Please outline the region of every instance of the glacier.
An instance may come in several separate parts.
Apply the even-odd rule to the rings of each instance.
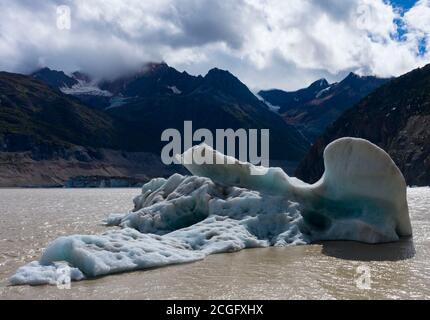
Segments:
[[[324,153],[325,172],[318,182],[311,185],[289,176],[281,168],[263,168],[228,157],[203,144],[193,147],[179,157],[192,176],[175,174],[168,179],[160,178],[154,179],[143,186],[141,194],[134,199],[134,210],[124,214],[112,214],[105,221],[107,226],[120,226],[99,235],[74,235],[57,238],[46,248],[39,261],[34,261],[20,268],[10,279],[11,285],[28,284],[56,284],[57,270],[65,262],[70,268],[72,281],[115,273],[196,261],[202,259],[211,254],[237,251],[247,248],[258,248],[307,244],[325,240],[351,240],[375,244],[396,241],[403,237],[412,236],[412,231],[406,197],[406,184],[402,174],[386,152],[366,140],[354,138],[342,138],[328,145]],[[213,160],[203,164],[193,160],[202,157]]]

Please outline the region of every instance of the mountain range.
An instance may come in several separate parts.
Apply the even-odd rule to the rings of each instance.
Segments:
[[[120,185],[135,184],[156,176],[166,176],[184,169],[177,166],[167,166],[161,163],[159,153],[164,144],[160,141],[161,133],[168,128],[183,130],[184,121],[193,120],[193,129],[206,128],[212,131],[219,129],[270,129],[270,151],[271,165],[280,166],[290,174],[296,169],[297,176],[309,182],[317,181],[323,172],[322,151],[328,143],[341,136],[354,136],[366,138],[387,150],[403,171],[409,184],[430,184],[428,173],[429,154],[428,91],[429,67],[416,70],[400,78],[384,79],[369,76],[362,77],[352,73],[340,82],[331,84],[324,79],[317,80],[308,87],[294,92],[276,90],[260,91],[256,96],[241,81],[228,71],[213,68],[204,76],[194,76],[184,72],[180,72],[164,63],[150,63],[133,73],[112,79],[94,79],[83,72],[66,73],[45,68],[28,75],[0,72],[0,186],[53,186]]]
[[[309,145],[299,132],[274,113],[250,91],[247,87],[228,71],[213,69],[205,76],[192,76],[161,63],[147,65],[138,72],[112,81],[92,79],[84,73],[78,72],[68,75],[63,72],[43,68],[30,75],[24,75],[2,72],[0,76],[0,160],[2,164],[0,171],[0,185],[16,186],[29,185],[63,185],[70,177],[93,176],[137,177],[148,178],[148,171],[157,175],[169,175],[172,169],[164,168],[159,173],[147,168],[162,168],[159,153],[164,144],[160,138],[164,129],[173,128],[183,131],[184,121],[193,121],[193,129],[206,128],[212,131],[219,129],[270,129],[270,157],[286,169],[295,166],[305,154]],[[49,162],[44,167],[56,167],[62,162],[61,170],[35,172],[40,168],[41,161]],[[147,162],[144,169],[141,163],[142,159],[154,158],[158,159],[153,163]]]
[[[363,99],[358,104],[341,115],[324,133],[315,143],[296,171],[296,176],[308,182],[315,182],[320,178],[324,170],[323,159],[324,148],[331,142],[338,138],[347,136],[363,138],[371,141],[387,151],[404,175],[408,184],[421,186],[430,184],[430,65],[412,71],[387,83]]]
[[[353,106],[377,88],[389,81],[389,79],[378,78],[373,76],[360,76],[351,72],[346,78],[339,82],[331,84],[325,79],[317,80],[308,87],[297,91],[289,92],[277,89],[264,91],[261,91],[257,94],[273,106],[278,106],[279,112],[287,123],[293,126],[305,136],[310,143],[313,143],[324,131],[333,122],[344,112]]]
[[[229,72],[215,68],[209,71],[206,76],[192,76],[185,72],[180,72],[164,63],[150,63],[134,74],[111,81],[93,81],[87,75],[83,81],[82,73],[79,73],[81,79],[76,79],[76,72],[69,77],[63,73],[45,68],[32,74],[33,78],[42,80],[54,89],[75,97],[85,104],[103,112],[116,122],[116,127],[122,134],[122,149],[137,151],[159,152],[163,145],[160,140],[161,134],[165,129],[174,128],[181,131],[186,120],[193,121],[193,129],[206,128],[211,130],[231,128],[235,130],[241,128],[270,129],[271,135],[270,143],[271,159],[280,160],[299,161],[307,151],[309,145],[297,131],[275,114],[248,89],[242,82]]]

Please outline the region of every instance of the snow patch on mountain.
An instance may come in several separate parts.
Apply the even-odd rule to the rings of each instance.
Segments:
[[[255,96],[266,105],[269,109],[271,111],[275,113],[279,113],[279,111],[281,107],[279,106],[274,105],[267,101],[260,95],[257,93],[256,92]]]
[[[315,98],[319,98],[326,94],[327,93],[331,90],[332,86],[330,86],[320,91],[316,94]]]
[[[78,84],[74,85],[71,87],[67,87],[67,86],[60,88],[61,91],[66,94],[73,95],[90,95],[97,96],[110,97],[114,95],[110,92],[99,88],[96,82],[88,82],[80,80],[78,80]]]
[[[167,88],[171,90],[174,94],[182,94],[182,91],[180,90],[175,86],[167,86]]]

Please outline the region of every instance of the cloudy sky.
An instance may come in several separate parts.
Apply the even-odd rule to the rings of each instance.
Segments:
[[[204,74],[213,67],[227,69],[236,75],[252,89],[269,88],[298,89],[323,76],[330,81],[337,81],[350,71],[381,76],[396,76],[430,62],[429,38],[430,30],[430,0],[397,0],[393,1],[373,0],[131,0],[0,0],[0,70],[27,73],[39,67],[45,66],[70,72],[77,70],[85,71],[97,77],[107,77],[138,68],[148,61],[164,61],[176,68],[194,74]],[[66,19],[70,10],[70,25]]]

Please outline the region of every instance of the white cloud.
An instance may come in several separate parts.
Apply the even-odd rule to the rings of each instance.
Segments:
[[[429,32],[430,24],[430,0],[419,0],[414,7],[405,14],[406,20],[411,27],[415,28],[427,33]]]
[[[403,15],[383,0],[290,0],[286,1],[272,0],[131,0],[127,1],[117,0],[62,0],[33,1],[27,0],[3,0],[0,4],[0,69],[19,72],[28,72],[43,65],[67,71],[80,69],[99,76],[107,76],[137,68],[147,61],[165,61],[181,70],[187,70],[193,73],[204,73],[214,66],[229,69],[252,88],[278,87],[291,89],[301,87],[317,78],[326,77],[330,80],[336,80],[349,71],[382,76],[396,76],[429,62],[430,55],[419,51],[430,31],[430,0],[421,0],[411,9]],[[70,6],[72,15],[72,30],[58,30],[56,22],[56,7],[63,4]],[[395,19],[402,22],[407,31],[399,41]]]

